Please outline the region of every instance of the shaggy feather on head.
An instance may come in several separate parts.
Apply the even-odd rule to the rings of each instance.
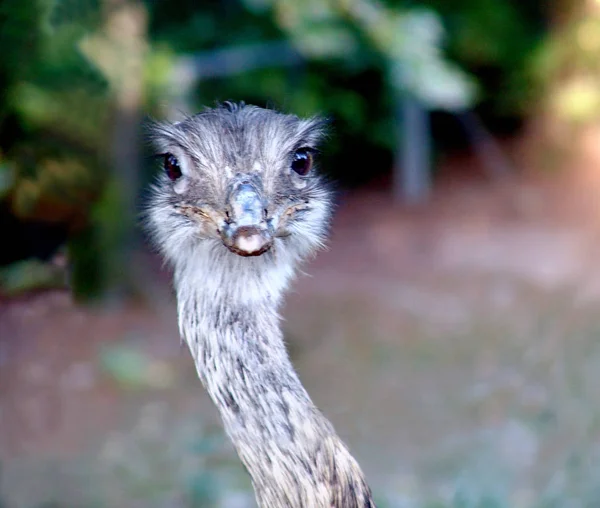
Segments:
[[[173,265],[195,254],[196,248],[209,249],[212,255],[236,264],[245,261],[248,265],[258,262],[247,258],[260,256],[263,263],[272,263],[277,259],[295,262],[309,255],[323,245],[329,222],[331,201],[329,189],[316,170],[315,157],[327,123],[321,118],[301,119],[295,116],[243,104],[225,103],[176,123],[156,123],[151,126],[151,138],[163,161],[164,170],[154,187],[148,215],[152,232],[159,247]]]

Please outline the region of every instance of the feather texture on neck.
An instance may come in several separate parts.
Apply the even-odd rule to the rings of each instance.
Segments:
[[[291,278],[293,267],[271,264],[269,270],[260,265],[264,259],[242,259],[227,251],[225,255],[233,263],[228,267],[222,258],[216,265],[186,266],[176,272],[177,289],[181,332],[193,355],[199,376],[220,412],[226,431],[251,476],[260,505],[264,507],[310,507],[361,508],[373,506],[369,489],[359,467],[337,436],[331,424],[314,405],[299,379],[288,357],[279,326],[278,305],[284,289],[279,281]],[[238,283],[234,285],[230,277],[235,277]],[[240,259],[245,265],[237,265]]]

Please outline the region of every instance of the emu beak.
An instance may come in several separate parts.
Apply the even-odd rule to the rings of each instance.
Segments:
[[[246,178],[231,186],[227,197],[229,218],[220,230],[221,237],[224,244],[230,251],[242,256],[258,256],[269,250],[273,242],[273,228],[265,216],[265,205],[257,184]]]

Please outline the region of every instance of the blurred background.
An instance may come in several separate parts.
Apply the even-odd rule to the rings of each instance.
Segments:
[[[286,301],[284,327],[292,358],[308,390],[361,462],[382,508],[595,508],[600,501],[600,293],[598,197],[600,190],[600,0],[214,0],[4,0],[0,1],[0,504],[3,508],[204,507],[242,508],[255,506],[250,482],[222,432],[216,412],[196,377],[191,358],[179,341],[169,273],[147,244],[139,218],[146,189],[159,168],[144,138],[144,122],[150,118],[175,120],[223,100],[240,100],[301,115],[323,114],[331,119],[333,132],[324,149],[321,167],[337,185],[337,210],[329,249],[308,265]]]

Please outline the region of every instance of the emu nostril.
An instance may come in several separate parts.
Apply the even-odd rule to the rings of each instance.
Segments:
[[[253,226],[248,226],[244,227],[240,227],[233,235],[231,245],[228,247],[234,252],[243,256],[256,256],[265,252],[271,247],[272,241],[271,235],[266,231]]]

